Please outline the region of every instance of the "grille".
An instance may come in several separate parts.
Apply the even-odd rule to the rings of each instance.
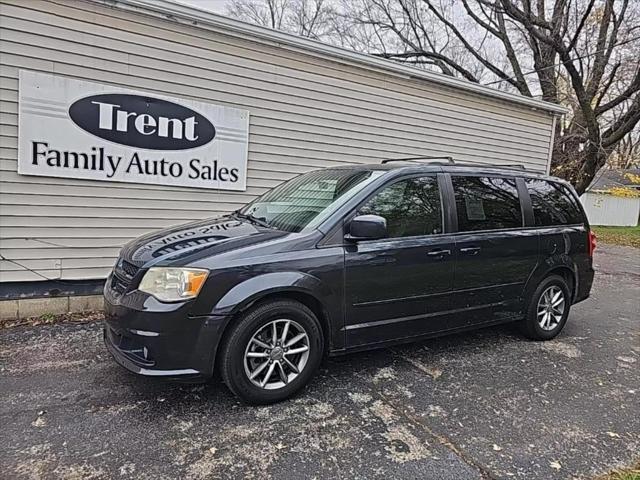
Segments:
[[[121,264],[121,268],[127,277],[132,278],[135,276],[139,269],[137,266],[125,260],[123,260]]]
[[[118,295],[122,295],[127,290],[128,286],[128,282],[126,282],[119,278],[116,274],[112,275],[111,286],[111,290],[117,294]]]
[[[112,290],[118,297],[126,292],[131,282],[139,270],[139,267],[125,260],[121,259],[116,264],[113,272],[110,286]]]

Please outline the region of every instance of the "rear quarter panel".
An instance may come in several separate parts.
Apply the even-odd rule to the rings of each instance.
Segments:
[[[574,302],[585,289],[590,290],[593,275],[592,260],[588,253],[588,227],[583,225],[575,226],[558,226],[538,229],[540,251],[538,265],[527,286],[526,299],[531,295],[541,280],[556,270],[564,268],[572,271]]]

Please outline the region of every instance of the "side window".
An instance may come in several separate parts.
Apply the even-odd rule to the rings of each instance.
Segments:
[[[456,204],[458,223],[458,230],[462,232],[467,231],[488,230],[523,227],[523,221],[520,203],[514,179],[485,177],[463,176],[453,176],[452,180]]]
[[[579,206],[578,206],[574,197],[564,185],[549,181],[540,179],[526,179],[525,181],[530,195],[534,214],[535,226],[547,226],[577,224],[584,223],[584,219]]]
[[[442,233],[442,210],[439,189],[436,177],[424,177],[404,180],[386,187],[366,202],[359,210],[359,214],[374,214],[385,218],[387,222],[388,237],[392,238],[425,235]]]

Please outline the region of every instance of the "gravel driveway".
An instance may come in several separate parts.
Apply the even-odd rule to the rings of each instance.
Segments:
[[[0,473],[1,478],[281,478],[417,478],[421,479],[532,478],[545,479],[587,477],[630,462],[640,456],[640,250],[624,247],[600,246],[596,260],[598,271],[592,298],[574,308],[566,329],[556,340],[543,343],[526,341],[510,325],[328,360],[313,383],[296,399],[268,407],[247,407],[238,403],[220,383],[196,386],[170,384],[136,377],[116,366],[102,345],[99,323],[10,328],[0,331]]]

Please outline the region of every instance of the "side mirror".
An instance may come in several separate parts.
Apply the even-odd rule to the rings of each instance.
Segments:
[[[378,239],[386,237],[387,232],[386,219],[377,215],[360,215],[352,219],[349,225],[349,234],[345,235],[345,239],[353,241],[362,240],[369,240]]]

